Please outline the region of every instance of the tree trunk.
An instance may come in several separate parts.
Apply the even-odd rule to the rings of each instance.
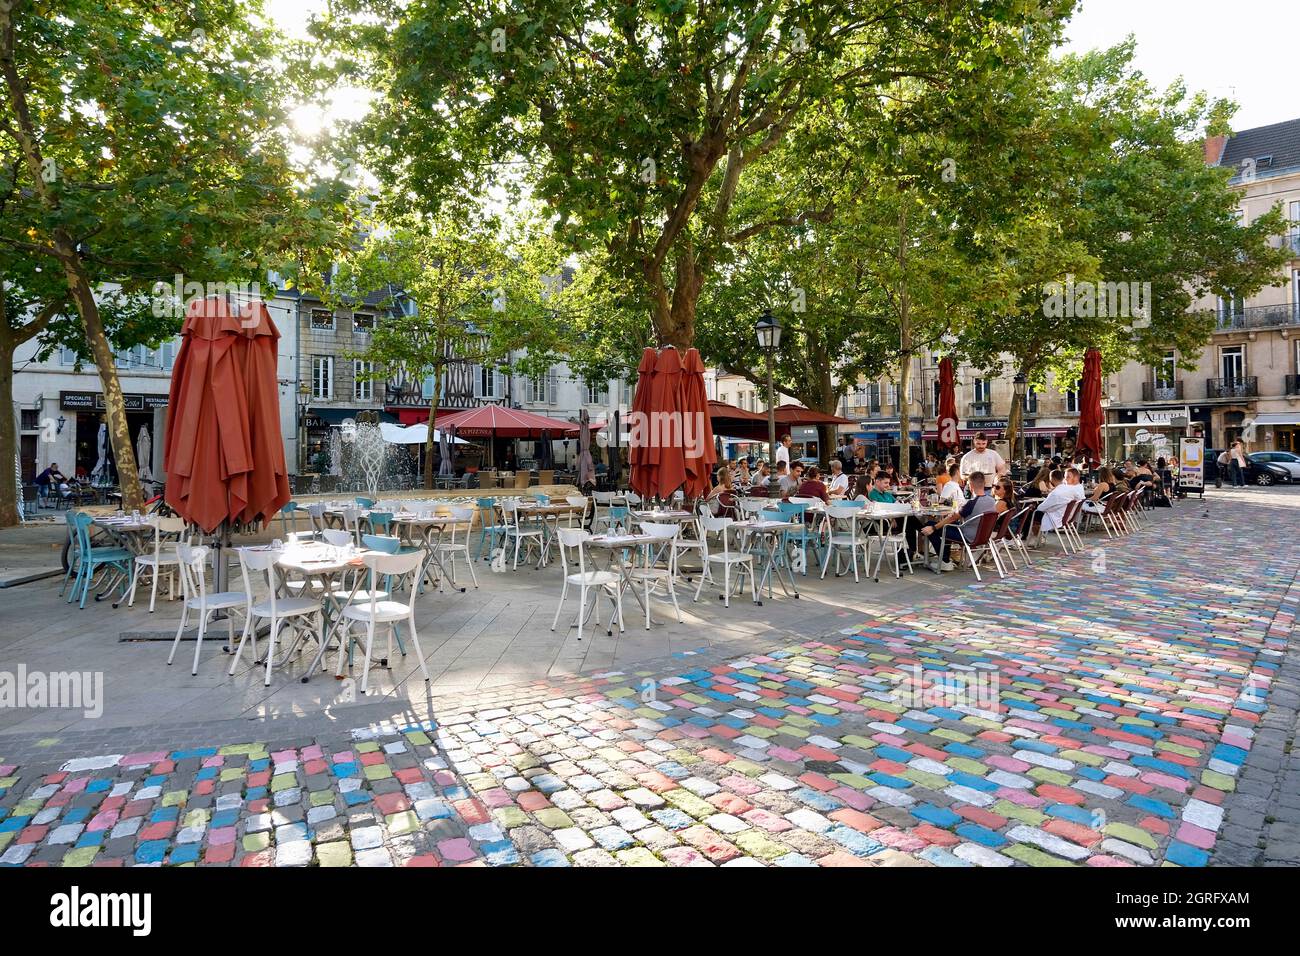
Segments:
[[[905,478],[910,472],[910,410],[907,399],[911,373],[912,335],[910,326],[909,303],[905,273],[907,224],[905,204],[900,201],[899,212],[899,234],[898,251],[899,283],[900,367],[898,401],[900,428],[898,474]]]
[[[430,401],[423,473],[423,485],[426,490],[432,490],[434,486],[433,455],[435,446],[435,427],[437,410],[439,405],[442,388],[442,370],[440,366],[435,372],[435,389]]]
[[[1013,385],[1013,393],[1006,431],[1006,437],[1009,444],[1010,453],[1012,460],[1023,456],[1019,452],[1021,427],[1023,420],[1024,390],[1022,385]]]
[[[17,431],[15,425],[15,407],[13,401],[13,359],[14,345],[13,340],[4,330],[0,328],[0,467],[0,527],[8,527],[18,523],[17,486],[6,476],[17,453]]]
[[[77,255],[74,249],[61,250],[65,274],[85,327],[86,335],[100,376],[104,394],[107,430],[115,461],[122,498],[122,507],[124,511],[143,510],[144,502],[134,451],[131,443],[123,393],[117,373],[114,356],[90,285],[84,272],[76,261]]]

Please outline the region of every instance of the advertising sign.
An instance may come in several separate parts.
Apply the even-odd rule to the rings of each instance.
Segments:
[[[1179,463],[1178,478],[1180,487],[1186,490],[1194,490],[1203,493],[1204,485],[1204,440],[1200,438],[1181,438],[1179,446]]]

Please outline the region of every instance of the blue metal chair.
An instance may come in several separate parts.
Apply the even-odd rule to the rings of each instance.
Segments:
[[[363,521],[364,525],[368,527],[371,535],[387,536],[389,533],[393,517],[393,512],[383,512],[371,511]],[[367,535],[362,535],[363,540]]]
[[[806,520],[808,507],[807,503],[780,501],[778,507],[782,520],[789,522],[798,521],[801,527],[794,529],[783,532],[782,555],[792,542],[804,551],[805,557],[803,572],[806,576],[809,563],[807,552],[810,545],[816,554],[820,554],[820,535],[809,527]]]
[[[78,513],[70,510],[65,514],[66,520],[69,546],[68,551],[68,566],[66,570],[60,592],[61,597],[66,591],[69,579],[75,574],[79,572],[80,552],[77,529],[75,518]]]
[[[610,505],[608,511],[609,532],[613,533],[618,529],[625,533],[631,532],[630,507],[627,505]]]
[[[476,557],[486,559],[497,546],[498,538],[504,542],[506,530],[505,526],[498,523],[495,499],[490,497],[477,498],[478,519],[480,526],[480,535]]]
[[[549,506],[551,502],[551,496],[540,493],[535,493],[533,496],[540,505],[545,506]]]
[[[374,505],[374,501],[368,498],[360,496],[358,496],[353,499],[357,507],[363,509],[371,509]]]
[[[296,531],[297,512],[300,508],[297,502],[290,500],[280,509],[279,516],[282,528],[282,535],[286,537],[290,530],[290,522],[292,522],[292,530]]]
[[[134,556],[131,551],[123,547],[91,546],[89,530],[94,521],[92,516],[83,512],[76,514],[74,518],[79,548],[79,560],[78,575],[68,602],[72,603],[80,589],[80,608],[84,609],[87,597],[92,587],[98,568],[106,566],[121,572],[124,598],[129,583]]]

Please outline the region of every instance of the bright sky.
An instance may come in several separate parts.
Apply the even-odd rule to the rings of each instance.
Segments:
[[[1300,3],[1294,0],[1108,0],[1084,0],[1066,30],[1070,51],[1113,46],[1131,33],[1137,39],[1135,65],[1160,89],[1182,75],[1189,90],[1234,99],[1240,108],[1231,123],[1236,132],[1300,117],[1300,104],[1295,95],[1297,29],[1300,25]]]

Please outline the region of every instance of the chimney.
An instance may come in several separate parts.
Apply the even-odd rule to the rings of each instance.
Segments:
[[[1224,150],[1228,137],[1224,133],[1206,138],[1204,142],[1204,160],[1207,165],[1213,166],[1218,165],[1223,155]]]

